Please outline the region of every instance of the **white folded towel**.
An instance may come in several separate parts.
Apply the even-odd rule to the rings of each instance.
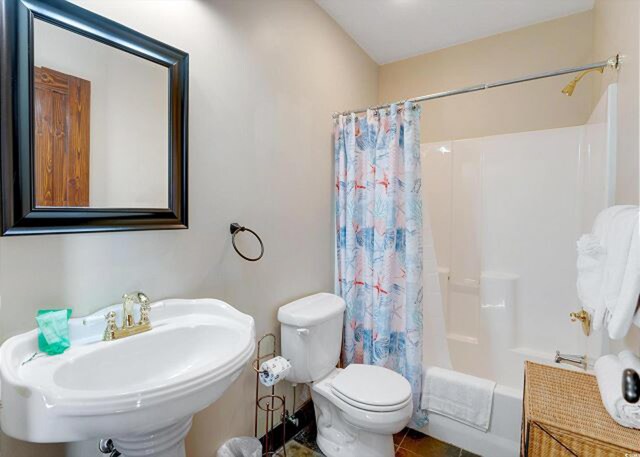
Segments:
[[[626,368],[617,355],[607,355],[599,358],[596,362],[594,368],[602,400],[606,410],[617,423],[625,427],[640,429],[640,405],[626,402],[622,395],[622,380],[623,370]],[[625,355],[622,357],[629,357]]]
[[[625,282],[625,275],[629,260],[629,252],[635,222],[638,218],[638,207],[631,205],[611,206],[600,212],[594,223],[591,234],[584,235],[577,241],[577,268],[578,272],[577,285],[578,296],[584,308],[592,315],[592,326],[595,331],[607,326],[615,314],[618,303],[622,303],[621,311],[610,329],[616,335],[628,328],[633,318],[633,311],[629,317],[629,295],[633,295],[634,283],[632,275]],[[626,284],[624,296],[620,295],[624,284]]]
[[[627,212],[631,214],[623,222],[631,226],[630,235],[631,240],[627,249],[627,258],[617,297],[611,296],[610,300],[606,299],[607,309],[607,315],[605,318],[609,335],[611,339],[621,339],[625,337],[632,323],[637,310],[638,300],[640,293],[640,231],[639,220],[640,214],[637,209]],[[627,234],[623,232],[623,237]]]
[[[489,428],[493,401],[493,395],[496,383],[492,381],[458,372],[437,367],[426,367],[424,371],[423,390],[421,405],[422,409],[445,416],[486,432]]]

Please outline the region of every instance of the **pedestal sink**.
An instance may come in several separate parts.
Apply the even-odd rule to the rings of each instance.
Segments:
[[[255,347],[255,329],[253,319],[221,301],[212,299],[187,300],[174,299],[152,303],[150,315],[153,330],[114,341],[102,341],[105,324],[104,315],[110,311],[122,312],[120,305],[106,308],[86,317],[70,320],[71,347],[63,354],[49,357],[38,352],[36,329],[11,338],[0,347],[0,376],[3,407],[0,414],[2,430],[14,438],[34,442],[64,442],[103,438],[111,438],[123,456],[184,457],[184,437],[190,428],[192,415],[213,403],[238,377],[253,354]]]

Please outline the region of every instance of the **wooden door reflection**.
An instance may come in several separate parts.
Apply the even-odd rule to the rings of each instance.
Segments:
[[[90,112],[91,83],[83,79],[44,67],[34,67],[34,125],[35,145],[34,158],[36,207],[89,207]]]

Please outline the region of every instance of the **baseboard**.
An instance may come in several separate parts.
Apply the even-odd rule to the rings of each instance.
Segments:
[[[269,433],[269,450],[273,451],[278,449],[283,446],[285,442],[289,440],[303,429],[314,422],[315,418],[313,404],[311,400],[306,402],[296,411],[295,416],[298,420],[298,426],[295,425],[287,420],[283,443],[283,427],[285,426],[282,422]],[[266,436],[261,436],[260,441],[264,449]]]

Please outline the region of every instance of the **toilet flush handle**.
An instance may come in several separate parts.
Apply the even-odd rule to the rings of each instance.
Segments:
[[[297,334],[300,336],[305,336],[309,334],[309,330],[306,328],[298,328],[297,330]]]

